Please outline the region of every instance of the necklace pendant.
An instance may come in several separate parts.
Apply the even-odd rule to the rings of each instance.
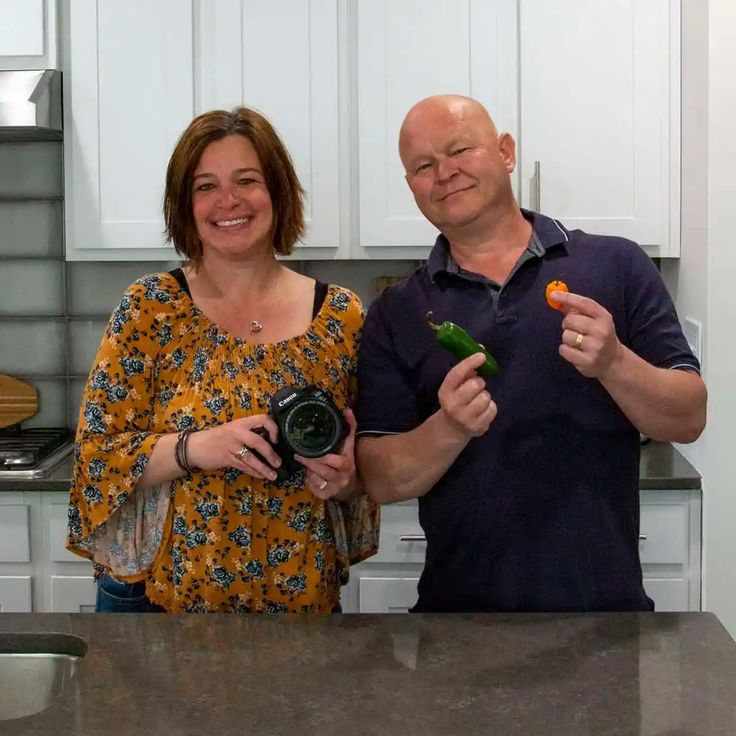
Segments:
[[[262,324],[256,320],[252,320],[250,323],[249,328],[251,334],[256,334],[260,332],[263,328]]]

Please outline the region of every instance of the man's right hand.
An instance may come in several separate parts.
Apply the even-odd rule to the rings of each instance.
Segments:
[[[484,363],[485,357],[482,353],[477,353],[456,364],[447,374],[438,392],[440,407],[439,413],[450,428],[460,436],[467,438],[477,437],[483,435],[497,415],[497,407],[486,388],[485,380],[475,372]]]

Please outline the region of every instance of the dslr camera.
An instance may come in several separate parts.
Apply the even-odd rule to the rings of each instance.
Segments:
[[[304,467],[293,458],[294,453],[311,458],[320,457],[332,453],[338,448],[349,433],[349,426],[327,391],[314,386],[308,386],[304,388],[285,387],[277,391],[271,398],[269,414],[278,426],[278,441],[272,446],[282,461],[282,465],[275,469],[277,476],[275,482],[283,483]],[[259,428],[254,431],[270,441],[267,432],[264,428]],[[259,454],[254,452],[263,461],[268,464]]]

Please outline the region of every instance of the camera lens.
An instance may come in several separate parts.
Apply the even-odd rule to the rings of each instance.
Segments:
[[[334,449],[340,434],[340,427],[338,419],[332,409],[321,401],[308,400],[297,403],[287,417],[284,426],[284,430],[287,440],[296,452],[307,457],[318,457],[328,453]]]

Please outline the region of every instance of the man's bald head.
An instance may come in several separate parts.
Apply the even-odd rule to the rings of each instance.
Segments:
[[[496,140],[497,136],[496,128],[486,108],[476,100],[466,96],[452,94],[431,96],[423,99],[416,103],[407,113],[402,123],[399,136],[399,153],[406,169],[407,164],[406,155],[417,130],[425,130],[430,126],[445,120],[449,123],[453,121],[471,123],[482,136],[487,137],[489,142]]]

